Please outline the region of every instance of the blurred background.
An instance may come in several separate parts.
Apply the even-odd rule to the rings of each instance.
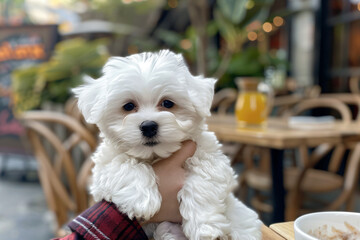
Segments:
[[[270,85],[278,96],[294,93],[303,93],[315,86],[323,93],[344,93],[360,87],[351,80],[360,77],[360,0],[185,0],[0,0],[0,208],[0,239],[50,239],[53,235],[52,215],[48,211],[37,173],[38,165],[25,138],[24,128],[16,118],[16,114],[33,109],[48,109],[63,111],[64,105],[71,97],[69,89],[81,84],[84,73],[97,78],[101,73],[101,68],[109,56],[125,56],[139,52],[169,49],[183,54],[193,75],[201,74],[217,78],[216,92],[226,88],[236,88],[235,79],[239,77],[257,77]]]

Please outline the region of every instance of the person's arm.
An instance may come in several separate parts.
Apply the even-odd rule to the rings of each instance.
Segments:
[[[121,213],[113,203],[102,201],[91,207],[74,219],[69,225],[73,233],[63,238],[58,238],[62,240],[101,239],[139,239],[143,240],[147,238],[139,223],[136,219],[130,220],[125,214]],[[185,161],[195,153],[196,145],[193,141],[185,141],[180,149],[169,157],[158,162],[153,167],[158,179],[158,185],[160,193],[162,196],[162,204],[158,213],[147,222],[161,222],[165,221],[176,222],[181,222],[181,216],[179,210],[179,204],[177,200],[177,193],[183,186],[185,175],[185,171],[183,168]]]
[[[114,239],[119,239],[144,240],[148,239],[140,224],[134,219],[129,219],[127,215],[120,212],[114,203],[103,201],[97,203],[89,208],[79,215],[68,225],[72,232],[73,233],[58,240],[79,240]]]
[[[155,216],[148,221],[151,222],[161,222],[165,221],[181,223],[182,219],[179,210],[179,203],[177,199],[177,194],[182,187],[184,182],[185,176],[185,171],[183,167],[186,160],[194,154],[196,150],[196,144],[191,141],[184,141],[182,147],[182,148],[173,154],[168,158],[155,163],[153,167],[156,174],[158,178],[158,186],[162,199],[161,207],[158,213],[154,215]]]

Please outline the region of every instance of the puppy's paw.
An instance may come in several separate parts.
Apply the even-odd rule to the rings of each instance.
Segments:
[[[261,230],[262,222],[259,220],[254,220],[256,221],[252,221],[252,224],[247,226],[241,226],[234,224],[233,225],[231,232],[231,239],[235,239],[254,240],[258,240],[262,239],[262,234]]]
[[[161,204],[161,198],[160,194],[153,194],[153,195],[146,198],[141,198],[141,197],[134,202],[130,203],[133,206],[130,206],[129,212],[127,212],[128,216],[132,217],[136,217],[139,220],[148,220],[152,217],[160,210]]]
[[[184,229],[185,233],[189,239],[204,240],[215,240],[219,239],[224,240],[228,239],[228,238],[221,228],[208,224],[203,224],[196,226],[188,227]]]
[[[167,222],[163,222],[159,224],[154,233],[154,239],[157,240],[188,240],[184,234],[182,230],[182,228],[180,224],[178,224]]]
[[[221,230],[221,229],[214,227],[210,225],[204,224],[203,224],[199,227],[198,232],[198,234],[196,234],[200,237],[197,239],[206,240],[224,239],[226,239],[227,238],[223,238],[223,233]]]

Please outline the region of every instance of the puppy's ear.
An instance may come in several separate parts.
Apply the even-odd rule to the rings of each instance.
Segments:
[[[195,108],[202,117],[206,117],[211,115],[210,110],[212,104],[214,93],[214,87],[217,80],[213,78],[206,78],[202,76],[192,76],[187,67],[183,58],[180,54],[176,54],[180,68],[182,68],[186,79],[185,80],[188,86],[188,91],[192,101]]]
[[[101,83],[101,79],[95,80],[88,76],[84,76],[84,84],[76,88],[72,89],[72,91],[78,99],[78,107],[82,113],[85,119],[89,123],[96,124],[101,118],[103,114],[104,110],[106,106],[106,91],[105,86],[107,84]]]
[[[210,110],[212,103],[214,95],[214,86],[216,82],[216,79],[212,78],[205,78],[201,76],[195,76],[197,77],[192,77],[192,81],[189,82],[191,89],[189,89],[189,93],[195,107],[199,113],[202,117],[207,117],[211,115]]]

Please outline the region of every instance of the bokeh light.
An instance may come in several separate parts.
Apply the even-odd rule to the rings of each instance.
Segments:
[[[255,41],[257,38],[258,37],[256,32],[249,32],[247,36],[250,41]]]
[[[171,8],[176,8],[178,5],[178,0],[168,0],[168,6]]]
[[[249,9],[251,9],[255,6],[255,2],[252,0],[248,0],[246,4],[246,8]]]
[[[128,54],[132,55],[130,54],[135,54],[139,52],[139,48],[138,50],[137,46],[133,45],[131,45],[127,47]]]
[[[188,39],[184,39],[180,41],[180,45],[182,49],[183,48],[185,50],[189,50],[192,46],[192,42]]]
[[[271,32],[273,28],[271,23],[267,22],[266,21],[263,25],[263,30],[266,32]]]
[[[284,19],[282,17],[278,16],[276,16],[273,20],[274,25],[277,27],[279,27],[283,25],[284,23]]]

